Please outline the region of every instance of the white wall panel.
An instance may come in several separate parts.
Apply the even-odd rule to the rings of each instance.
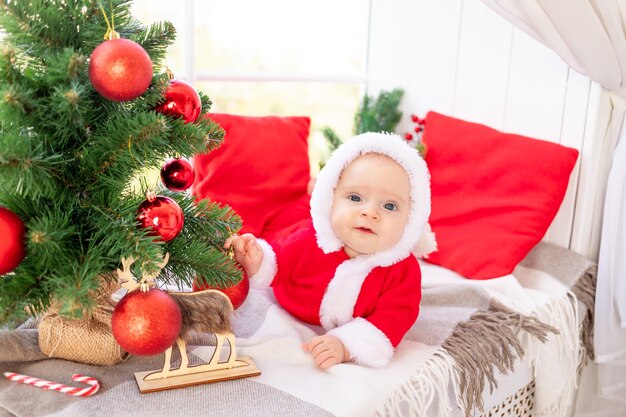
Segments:
[[[460,23],[463,0],[449,0],[442,2],[425,1],[415,2],[418,6],[411,35],[411,42],[412,48],[416,53],[409,54],[411,58],[409,82],[406,93],[406,109],[423,117],[428,111],[432,110],[445,114],[452,114],[455,89],[456,70],[457,66]]]
[[[434,1],[430,0],[403,0],[392,2],[381,0],[373,0],[368,83],[371,92],[398,87],[405,88],[405,94],[402,107],[404,114],[397,131],[402,132],[410,131],[414,126],[410,121],[409,115],[413,113],[423,117],[430,109],[447,114],[452,114],[457,63],[457,49],[463,0]]]
[[[511,51],[511,43],[513,30],[512,26],[480,1],[476,0],[470,0],[463,3],[459,45],[459,53],[456,82],[456,88],[453,109],[453,115],[460,118],[486,124],[497,129],[502,129],[505,110]]]
[[[520,30],[514,29],[513,36],[510,71],[504,123],[504,130],[558,143],[561,139],[566,99],[568,88],[568,67],[555,53]],[[552,243],[567,247],[570,239],[570,227],[572,220],[577,182],[577,169],[575,174],[571,176],[568,192],[551,227],[543,238]],[[580,147],[583,135],[582,129],[578,136],[579,142],[576,147]],[[582,109],[583,122],[586,109],[586,98]],[[572,94],[569,98],[576,98]]]
[[[372,0],[372,28],[370,44],[369,92],[400,87],[405,88],[405,98],[400,108],[405,115],[397,130],[400,134],[414,127],[409,118],[411,112],[421,116],[432,110],[489,126],[496,129],[560,143],[581,150],[581,156],[571,176],[569,187],[560,210],[544,239],[592,258],[597,255],[602,203],[592,203],[597,195],[604,192],[606,178],[602,162],[606,155],[597,149],[604,147],[599,143],[610,108],[610,101],[599,86],[590,83],[588,78],[569,69],[554,52],[514,27],[478,0],[400,0],[392,2]]]
[[[410,36],[414,26],[413,20],[415,9],[412,0],[398,0],[391,2],[380,0],[372,0],[371,21],[369,43],[368,74],[368,89],[371,94],[383,89],[387,90],[407,85],[410,71],[409,64],[415,48],[410,44]]]
[[[582,148],[583,144],[591,83],[588,77],[582,75],[572,70],[568,70],[567,88],[565,96],[565,104],[563,112],[562,125],[559,142],[563,145],[578,149]],[[576,204],[576,197],[579,181],[581,163],[583,155],[581,153],[571,175],[567,191],[560,209],[545,237],[546,240],[563,247],[570,247]]]
[[[511,47],[511,62],[508,83],[508,90],[505,108],[504,130],[558,143],[560,138],[563,112],[567,86],[568,66],[553,52],[520,30],[514,29]]]

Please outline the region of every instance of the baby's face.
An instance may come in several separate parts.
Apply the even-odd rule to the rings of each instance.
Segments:
[[[394,246],[401,238],[408,219],[410,204],[410,185],[408,175],[402,167],[390,158],[381,154],[370,153],[357,158],[344,169],[334,192],[334,200],[331,215],[331,225],[338,238],[343,242],[346,253],[351,257],[363,254],[370,254],[386,250]]]

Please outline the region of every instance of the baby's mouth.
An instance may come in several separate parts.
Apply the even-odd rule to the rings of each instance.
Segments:
[[[362,233],[369,234],[375,234],[375,232],[373,230],[366,227],[358,227],[355,229]]]

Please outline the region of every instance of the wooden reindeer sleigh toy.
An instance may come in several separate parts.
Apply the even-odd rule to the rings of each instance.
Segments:
[[[217,290],[210,289],[194,292],[177,292],[165,291],[155,288],[155,278],[170,259],[167,253],[156,273],[142,275],[141,281],[137,282],[132,274],[130,267],[136,261],[132,258],[122,258],[123,270],[118,269],[117,273],[122,287],[129,291],[118,303],[112,317],[113,334],[120,345],[131,354],[152,355],[165,351],[165,359],[162,369],[135,373],[135,377],[141,393],[145,393],[194,385],[260,375],[260,372],[250,358],[237,358],[235,339],[231,325],[233,307],[229,298],[223,293]],[[186,346],[193,333],[205,333],[214,334],[216,339],[215,349],[208,363],[190,366]],[[173,370],[171,361],[174,344],[178,347],[181,357],[181,365]],[[220,356],[225,340],[229,344],[229,355],[225,361],[220,361]]]

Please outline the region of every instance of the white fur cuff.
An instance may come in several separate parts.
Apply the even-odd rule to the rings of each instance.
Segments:
[[[263,252],[263,257],[261,265],[258,271],[254,275],[250,276],[250,284],[252,288],[261,289],[269,287],[273,281],[277,271],[277,265],[276,256],[272,248],[267,241],[261,239],[257,239],[258,244],[260,245]]]
[[[383,332],[368,321],[362,318],[358,317],[344,325],[331,330],[327,333],[338,337],[350,353],[351,357],[357,364],[377,368],[381,368],[387,366],[394,352],[394,348],[388,338]]]

